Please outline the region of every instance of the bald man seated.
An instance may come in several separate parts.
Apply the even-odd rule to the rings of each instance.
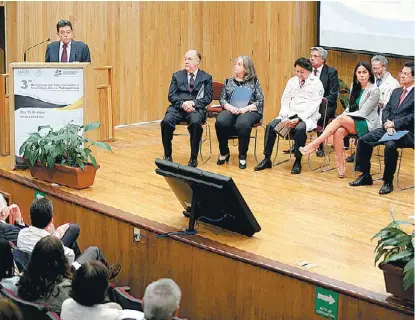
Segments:
[[[188,165],[196,168],[198,164],[197,159],[201,139],[203,132],[202,124],[206,121],[206,114],[207,106],[212,102],[212,76],[199,68],[201,60],[201,54],[195,50],[189,50],[184,57],[184,70],[177,71],[173,74],[168,95],[169,102],[171,103],[167,110],[164,118],[161,122],[161,132],[164,151],[164,160],[173,161],[172,154],[172,144],[173,134],[176,125],[183,121],[187,122],[190,135],[191,153],[190,159]]]

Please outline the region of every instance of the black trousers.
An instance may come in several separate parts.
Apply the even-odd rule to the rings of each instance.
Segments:
[[[306,125],[304,121],[300,121],[295,128],[292,128],[289,133],[289,137],[294,140],[294,154],[297,160],[301,160],[302,156],[301,152],[299,151],[299,147],[304,147],[307,139]],[[281,119],[275,119],[269,123],[266,128],[264,144],[264,150],[263,154],[269,158],[271,157],[275,142],[277,137],[277,133],[275,132],[275,128],[281,121]]]
[[[78,225],[73,223],[71,223],[69,227],[61,239],[61,241],[65,247],[67,247],[74,250],[75,258],[79,257],[81,253],[79,246],[77,242],[77,238],[78,238],[80,233],[80,229]]]
[[[188,130],[190,134],[191,156],[193,157],[197,157],[199,150],[199,145],[202,137],[203,131],[202,124],[205,122],[206,116],[205,112],[201,110],[197,110],[193,112],[189,113],[181,109],[170,106],[167,110],[164,118],[161,122],[161,129],[162,141],[164,149],[164,156],[172,156],[172,145],[173,133],[175,129],[176,125],[185,120],[188,124]]]
[[[389,141],[381,143],[378,142],[385,133],[387,131],[383,128],[379,128],[362,136],[358,141],[356,155],[356,171],[362,172],[364,174],[370,174],[370,168],[371,164],[370,161],[374,147],[380,144],[385,144],[384,159],[385,167],[383,177],[383,181],[388,182],[392,182],[396,171],[398,156],[399,156],[397,148],[414,148],[414,138],[412,133],[407,134],[399,140],[395,141]]]
[[[217,137],[219,144],[220,154],[224,156],[225,155],[229,154],[228,140],[230,136],[238,136],[238,140],[239,158],[245,160],[248,151],[252,127],[262,119],[262,115],[256,112],[249,112],[239,115],[235,115],[224,109],[217,117],[215,125]]]

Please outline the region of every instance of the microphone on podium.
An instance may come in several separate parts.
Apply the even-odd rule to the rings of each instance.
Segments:
[[[45,40],[44,40],[41,42],[35,45],[28,48],[24,51],[24,62],[26,62],[26,55],[27,51],[35,47],[44,43],[45,42],[49,42],[50,40],[50,38],[49,38]]]

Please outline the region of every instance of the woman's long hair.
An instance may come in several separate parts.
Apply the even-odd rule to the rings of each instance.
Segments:
[[[5,278],[9,278],[13,276],[14,274],[14,263],[12,251],[9,242],[3,239],[0,239],[0,258],[1,256],[0,263],[0,280]]]
[[[369,73],[369,82],[373,84],[375,81],[375,77],[371,67],[368,62],[364,61],[360,61],[355,67],[353,77],[353,84],[350,96],[350,102],[349,111],[354,111],[359,109],[358,105],[356,104],[356,100],[357,100],[360,94],[361,88],[362,90],[361,84],[358,80],[356,74],[357,69],[361,66],[363,66]]]
[[[51,296],[56,285],[62,282],[64,278],[72,279],[69,266],[67,259],[64,254],[64,249],[60,240],[53,236],[46,236],[37,242],[32,253],[31,258],[26,269],[20,279],[18,286],[18,293],[24,300],[33,301],[42,298],[47,298]]]

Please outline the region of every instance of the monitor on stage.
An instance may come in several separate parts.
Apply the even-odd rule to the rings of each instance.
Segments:
[[[195,168],[163,160],[156,159],[157,168],[156,173],[164,177],[189,216],[189,226],[188,231],[194,231],[195,222],[199,221],[207,223],[235,232],[251,237],[255,233],[260,231],[261,229],[252,212],[245,201],[231,177],[229,177]]]

